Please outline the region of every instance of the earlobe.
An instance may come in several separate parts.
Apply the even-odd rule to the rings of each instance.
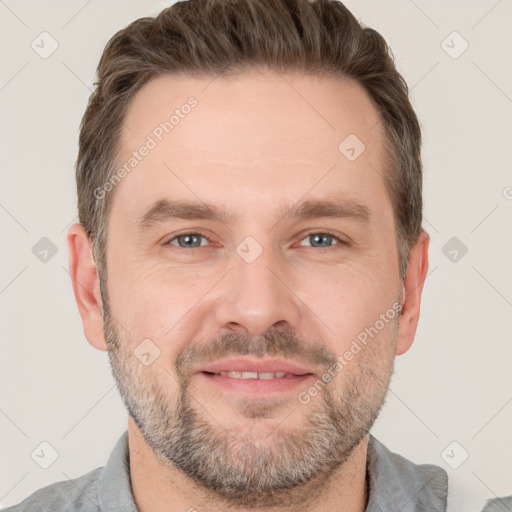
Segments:
[[[403,284],[405,291],[405,300],[402,294],[403,304],[399,319],[398,338],[396,348],[396,355],[400,355],[406,352],[412,345],[418,324],[420,312],[421,298],[424,282],[426,278],[428,270],[428,256],[429,236],[427,232],[422,230],[416,243],[410,250],[406,276]]]
[[[73,224],[68,230],[67,238],[69,255],[69,270],[72,280],[72,284],[76,301],[82,320],[85,335],[90,344],[100,350],[107,350],[103,325],[102,304],[97,266],[93,256],[92,243],[81,224]]]

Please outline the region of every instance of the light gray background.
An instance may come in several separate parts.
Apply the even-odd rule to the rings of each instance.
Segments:
[[[430,270],[425,285],[420,325],[411,351],[398,358],[387,402],[372,432],[391,449],[418,463],[433,462],[449,472],[451,491],[449,511],[478,511],[485,499],[512,493],[512,444],[510,438],[512,422],[512,228],[512,64],[512,1],[349,0],[345,3],[362,22],[379,30],[391,45],[399,69],[412,89],[411,97],[423,128],[425,180],[425,227],[431,235]],[[78,125],[83,114],[104,45],[113,34],[138,17],[157,14],[169,2],[150,0],[44,2],[0,0],[1,67],[0,74],[0,127],[1,131],[0,224],[2,243],[0,275],[1,339],[0,452],[0,503],[4,506],[15,504],[40,487],[56,481],[77,477],[105,463],[113,446],[126,426],[126,413],[111,377],[106,353],[95,350],[85,340],[68,273],[66,229],[76,218],[76,198],[73,167],[77,151]],[[48,469],[41,469],[30,456],[43,440],[51,444],[60,455]],[[51,56],[43,60],[30,46],[46,30],[60,45]],[[48,237],[57,247],[58,253],[43,264],[31,250],[42,237]],[[453,263],[442,250],[454,236],[469,249]],[[470,45],[457,59],[445,52],[459,53],[464,41],[450,34],[456,30]],[[470,456],[456,469],[450,468],[460,463],[466,450]]]

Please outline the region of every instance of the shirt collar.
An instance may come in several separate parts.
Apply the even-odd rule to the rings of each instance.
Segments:
[[[368,446],[367,465],[367,474],[369,482],[369,497],[366,512],[387,512],[391,510],[403,512],[446,512],[448,482],[446,470],[433,465],[417,465],[397,454],[393,453],[370,434]],[[129,459],[128,432],[125,431],[116,444],[101,474],[97,484],[98,499],[102,512],[138,512],[131,487]]]
[[[365,512],[385,512],[390,510],[404,512],[445,512],[447,503],[448,481],[448,476],[445,470],[437,466],[428,464],[417,465],[398,454],[393,453],[374,437],[370,433],[369,438],[367,460],[367,474],[369,481],[369,498],[367,507]]]
[[[116,444],[99,478],[97,486],[97,494],[101,512],[116,512],[120,510],[124,512],[139,512],[135,503],[131,485],[129,459],[128,433],[126,430]]]

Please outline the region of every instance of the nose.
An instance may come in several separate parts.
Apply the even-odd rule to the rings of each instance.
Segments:
[[[294,283],[295,279],[289,269],[285,269],[286,262],[279,262],[272,250],[266,248],[255,261],[249,263],[236,253],[233,258],[234,268],[229,272],[224,281],[221,293],[218,298],[216,315],[217,325],[220,330],[235,331],[243,331],[252,336],[261,336],[268,328],[275,328],[296,330],[305,306],[294,292]]]

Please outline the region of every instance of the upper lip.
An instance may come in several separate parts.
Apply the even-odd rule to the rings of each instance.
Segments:
[[[245,358],[230,358],[207,364],[197,371],[202,372],[219,373],[222,371],[236,371],[240,372],[244,371],[262,373],[273,373],[282,372],[297,375],[302,375],[314,373],[308,369],[296,363],[286,360],[279,359],[253,360]]]

